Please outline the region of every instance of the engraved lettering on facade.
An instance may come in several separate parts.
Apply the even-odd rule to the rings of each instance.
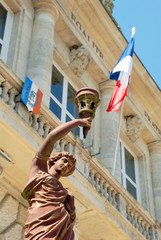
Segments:
[[[146,111],[144,111],[144,114],[147,119],[151,124],[155,130],[156,130],[159,135],[161,135],[161,131],[157,126],[151,119],[149,115],[148,115]]]
[[[75,15],[71,12],[71,18],[75,24],[76,26],[82,34],[84,37],[91,45],[95,51],[99,56],[102,60],[103,58],[103,54],[99,49],[98,47],[93,40],[91,40],[90,36],[88,34],[82,26],[80,22],[76,19]]]

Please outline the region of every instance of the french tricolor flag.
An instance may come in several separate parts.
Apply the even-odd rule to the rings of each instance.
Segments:
[[[134,42],[134,37],[135,31],[136,31],[134,27],[132,30],[132,34],[131,39],[124,51],[119,60],[111,72],[110,77],[110,79],[115,80],[117,80],[117,82],[113,92],[112,95],[109,105],[106,111],[108,112],[111,111],[118,111],[126,95],[127,95],[127,91],[128,85],[130,81],[131,74],[133,62],[133,58]]]
[[[23,102],[27,107],[29,111],[31,111],[36,114],[38,114],[40,109],[42,99],[43,95],[43,94],[31,80],[27,77],[26,78],[23,89],[21,94],[21,98]]]

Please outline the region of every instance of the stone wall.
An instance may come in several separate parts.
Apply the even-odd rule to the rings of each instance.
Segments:
[[[13,196],[12,196],[6,188],[0,183],[0,214],[1,218],[0,223],[0,240],[20,240],[24,239],[24,225],[26,220],[27,214],[27,208],[21,203]]]

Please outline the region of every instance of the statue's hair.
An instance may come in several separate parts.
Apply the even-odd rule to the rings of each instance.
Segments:
[[[67,176],[71,175],[74,171],[76,167],[76,160],[73,156],[73,155],[68,152],[58,152],[60,153],[55,153],[51,155],[50,156],[48,162],[48,167],[49,169],[53,166],[55,162],[62,158],[66,158],[68,161],[72,163],[72,168],[64,175],[62,176]]]

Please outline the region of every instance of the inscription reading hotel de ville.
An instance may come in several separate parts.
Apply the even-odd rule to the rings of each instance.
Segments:
[[[71,18],[76,26],[82,34],[87,41],[88,41],[95,51],[99,56],[99,57],[103,59],[103,55],[101,51],[100,51],[98,47],[95,43],[90,37],[88,33],[83,28],[80,22],[76,19],[75,15],[71,12]]]
[[[146,111],[144,111],[144,113],[145,117],[146,117],[153,127],[157,132],[160,136],[161,135],[161,131],[157,126],[151,119],[149,115],[148,115]]]

